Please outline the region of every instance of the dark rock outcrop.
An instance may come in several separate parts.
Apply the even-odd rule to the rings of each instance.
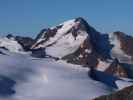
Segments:
[[[74,29],[73,30],[74,26],[71,31],[74,35],[75,37],[76,35],[78,31],[78,30],[82,30],[86,32],[87,32],[88,36],[88,38],[82,43],[77,51],[71,54],[65,56],[62,58],[68,61],[68,62],[77,64],[81,64],[85,66],[97,66],[98,62],[98,59],[104,60],[108,59],[112,59],[110,53],[111,50],[113,46],[111,45],[109,41],[109,37],[108,34],[103,34],[99,32],[89,25],[83,18],[80,17],[75,19],[75,23],[76,22],[80,21],[79,22],[78,28]]]
[[[13,38],[15,37],[11,34],[9,34],[6,36],[8,39]]]
[[[119,80],[119,78],[110,74],[105,73],[101,71],[96,70],[92,67],[91,66],[90,72],[88,74],[91,78],[97,81],[99,81],[105,84],[111,88],[113,88],[117,89],[118,88],[115,82],[117,80]]]
[[[133,79],[133,64],[123,63],[121,63],[121,67],[122,65],[124,69],[127,73],[128,78],[129,78]]]
[[[45,48],[40,48],[36,49],[33,49],[31,50],[32,52],[31,56],[39,58],[45,58],[46,54],[45,52]]]
[[[21,44],[21,45],[25,51],[30,51],[31,46],[35,43],[35,40],[29,37],[25,37],[17,36],[15,38],[17,42]]]
[[[9,39],[13,38],[14,39],[22,46],[25,51],[30,51],[31,50],[31,46],[35,43],[35,40],[30,37],[17,36],[11,35],[13,34],[8,34],[6,37]]]
[[[127,71],[126,71],[124,66],[117,60],[119,59],[114,59],[114,60],[110,65],[105,71],[107,73],[111,75],[113,75],[119,77],[128,77],[128,75]]]
[[[103,96],[93,99],[94,100],[133,100],[133,86],[128,86],[130,87],[127,87],[117,92],[113,93],[109,95]]]
[[[89,39],[88,38],[83,42],[84,43],[80,45],[79,49],[75,52],[66,56],[65,56],[61,59],[67,60],[67,62],[78,64],[81,64],[85,66],[96,66],[98,62],[97,57],[97,56],[93,50],[92,44],[91,43]]]
[[[40,45],[41,44],[42,44],[49,40],[50,38],[55,36],[58,29],[59,29],[63,26],[61,25],[57,26],[55,28],[51,29],[49,28],[41,30],[40,32],[35,39],[36,42],[38,41],[36,40],[39,40],[40,38],[44,38],[46,39],[39,42],[39,43],[34,43],[36,44],[32,45],[32,48],[34,48]],[[49,44],[48,46],[50,46]]]

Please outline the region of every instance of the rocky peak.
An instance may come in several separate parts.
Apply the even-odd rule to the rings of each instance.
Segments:
[[[91,66],[96,66],[97,62],[97,56],[96,49],[97,43],[100,39],[99,40],[100,34],[99,32],[98,32],[86,22],[83,18],[79,17],[71,20],[65,21],[64,23],[60,24],[57,26],[51,28],[45,29],[42,30],[39,34],[36,39],[36,43],[32,46],[32,49],[43,48],[45,48],[46,52],[46,54],[51,56],[56,57],[67,60],[67,61],[72,63],[81,64],[85,65],[85,66],[89,64]]]
[[[132,61],[133,59],[133,46],[132,48],[133,41],[133,37],[125,34],[126,33],[120,32],[114,32],[114,33],[118,38],[120,41],[120,45],[122,50],[128,55],[132,57]]]
[[[81,31],[83,31],[87,33],[88,34],[89,34],[91,41],[96,44],[96,42],[98,39],[100,35],[100,33],[98,32],[85,21],[82,17],[79,17],[74,19],[66,21],[65,22],[60,24],[57,26],[41,30],[39,34],[37,36],[35,40],[38,42],[34,45],[33,44],[33,48],[35,48],[41,44],[45,43],[47,41],[51,38],[55,36],[63,36],[68,34],[72,34],[72,35],[75,39]]]
[[[133,42],[133,37],[130,36],[125,34],[125,33],[118,31],[116,32],[115,32],[111,34],[109,34],[110,36],[110,42],[113,46],[112,50],[111,54],[112,52],[112,57],[117,58],[122,62],[127,63],[132,62],[131,59],[132,61],[133,56],[133,52],[132,48],[133,50],[132,46]]]
[[[9,39],[13,38],[15,37],[11,34],[8,34],[6,37]]]
[[[70,20],[51,28],[45,29],[43,29],[37,37],[36,39],[37,41],[32,47],[32,48],[47,47],[51,46],[51,45],[55,44],[63,38],[67,38],[65,39],[72,41],[74,39],[76,41],[78,37],[78,39],[83,38],[80,36],[86,36],[84,37],[88,36],[87,32],[85,31],[85,27],[86,26],[82,25],[81,17],[80,19],[74,19]],[[85,37],[84,40],[86,39]]]

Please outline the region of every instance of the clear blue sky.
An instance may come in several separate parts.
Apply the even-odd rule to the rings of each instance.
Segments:
[[[119,30],[133,35],[133,0],[0,0],[0,33],[1,35],[5,35],[8,33],[14,33],[16,34],[30,36],[34,36],[43,28],[55,25],[63,21],[80,16],[85,18],[88,22],[91,25],[95,27],[98,31],[105,32],[111,32]]]

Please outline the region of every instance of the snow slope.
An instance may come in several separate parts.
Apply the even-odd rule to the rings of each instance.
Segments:
[[[62,61],[57,61],[57,62],[52,59],[41,59],[31,58],[30,56],[22,54],[13,54],[9,55],[0,55],[0,66],[1,64],[0,70],[0,74],[8,77],[16,81],[17,83],[14,88],[16,92],[16,93],[10,96],[6,97],[0,97],[0,100],[92,100],[90,99],[101,95],[110,93],[110,91],[108,87],[103,84],[99,82],[95,81],[88,77],[87,72],[88,74],[88,69],[84,68],[83,68],[78,65],[67,64],[66,62]]]
[[[0,37],[0,47],[4,47],[10,51],[11,52],[19,52],[23,51],[23,49],[21,45],[15,40],[14,39],[14,38],[9,39],[5,37]]]
[[[61,58],[67,55],[75,52],[80,46],[84,41],[87,38],[88,34],[87,32],[79,29],[78,32],[77,36],[75,38],[72,33],[72,28],[75,27],[76,27],[81,23],[77,21],[76,23],[75,20],[76,19],[71,19],[73,20],[69,20],[59,25],[60,27],[62,24],[62,27],[56,30],[58,31],[54,33],[55,35],[51,37],[47,40],[48,39],[43,36],[47,33],[44,32],[41,38],[39,38],[35,45],[43,41],[45,41],[45,42],[40,44],[40,45],[34,47],[34,46],[32,47],[36,48],[45,47],[46,49],[46,53],[51,56]],[[51,29],[51,30],[56,28],[57,27],[53,27],[49,29]]]

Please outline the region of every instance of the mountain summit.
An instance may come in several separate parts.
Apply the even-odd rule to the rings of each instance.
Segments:
[[[130,45],[132,43],[133,38],[121,32],[116,32],[108,34],[101,33],[88,24],[86,20],[81,17],[66,21],[54,27],[49,28],[41,30],[41,31],[37,36],[35,40],[37,41],[33,44],[31,49],[35,49],[44,48],[45,50],[46,55],[48,55],[52,57],[56,57],[57,58],[66,60],[68,62],[77,64],[81,64],[85,66],[99,66],[99,64],[104,63],[104,65],[107,65],[113,62],[112,58],[113,59],[117,58],[119,60],[125,63],[131,62],[132,64],[132,50],[127,48],[131,48]],[[128,43],[127,47],[126,47],[125,43]],[[127,39],[126,41],[124,40]]]
[[[86,64],[91,62],[93,67],[94,66],[95,66],[97,62],[96,59],[96,55],[93,46],[92,42],[94,43],[99,40],[100,33],[98,32],[87,23],[83,18],[80,17],[78,18],[66,21],[64,23],[60,24],[57,26],[51,28],[45,29],[42,30],[39,34],[36,39],[36,43],[32,46],[32,49],[43,48],[45,48],[46,54],[50,56],[56,57],[58,58],[67,60],[69,62],[82,64],[86,65]],[[89,61],[89,59],[91,56],[91,61]]]

